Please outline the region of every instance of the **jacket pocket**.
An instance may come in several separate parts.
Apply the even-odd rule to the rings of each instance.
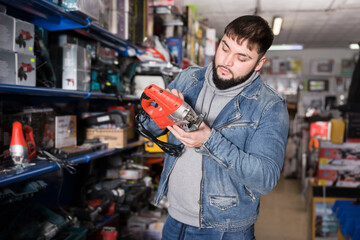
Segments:
[[[252,191],[252,190],[245,186],[244,185],[245,191],[247,194],[252,200],[253,201],[255,202],[257,199],[255,195]]]
[[[258,122],[257,124],[257,122],[247,121],[237,121],[239,122],[235,122],[230,125],[229,126],[229,127],[234,128],[240,127],[242,128],[246,127],[245,128],[247,127],[252,128],[257,127]]]
[[[210,205],[215,207],[221,210],[226,210],[231,208],[237,206],[238,202],[238,197],[236,196],[218,196],[214,195],[209,197],[210,203]]]

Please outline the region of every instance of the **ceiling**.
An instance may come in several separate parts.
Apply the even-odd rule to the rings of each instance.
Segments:
[[[237,17],[242,15],[255,14],[261,16],[267,20],[271,27],[274,16],[279,16],[283,17],[283,22],[282,29],[279,35],[275,37],[273,44],[301,44],[306,48],[348,48],[350,43],[356,43],[360,41],[360,0],[183,0],[185,5],[193,5],[196,7],[198,20],[205,23],[209,26],[215,28],[218,37],[222,36],[225,26],[231,21]]]

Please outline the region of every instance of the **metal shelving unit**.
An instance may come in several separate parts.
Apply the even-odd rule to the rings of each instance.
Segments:
[[[79,33],[105,44],[114,49],[124,56],[133,56],[136,54],[142,53],[143,49],[130,42],[119,37],[100,27],[92,22],[91,18],[82,13],[75,11],[68,11],[47,0],[0,0],[0,3],[6,5],[8,14],[22,20],[27,21],[44,28],[49,31],[73,30]],[[138,97],[126,94],[120,95],[109,93],[82,91],[76,91],[53,88],[36,87],[17,85],[0,84],[0,93],[5,100],[7,95],[23,97],[30,96],[38,98],[51,98],[71,100],[79,100],[96,99],[122,101],[139,101]],[[36,177],[50,172],[57,171],[60,167],[55,163],[42,160],[35,160],[35,165],[29,166],[22,169],[13,169],[0,175],[0,188],[11,184]],[[142,145],[144,141],[137,141],[128,144],[125,148],[119,149],[105,149],[68,159],[67,161],[77,164],[86,163],[93,160],[104,157],[129,149]]]
[[[72,99],[77,100],[82,99],[86,100],[87,99],[97,99],[116,100],[135,101],[139,100],[139,97],[127,94],[119,95],[108,93],[96,92],[86,91],[66,90],[58,88],[51,88],[37,87],[17,85],[4,84],[0,84],[0,94],[11,94],[26,95],[42,97],[60,97]]]
[[[14,183],[29,179],[34,178],[38,176],[58,170],[59,166],[55,163],[44,160],[34,160],[35,165],[26,167],[22,169],[14,169],[8,173],[0,175],[0,188]],[[96,159],[112,155],[116,153],[136,147],[142,145],[143,141],[139,140],[134,142],[129,143],[126,147],[117,149],[105,149],[71,158],[67,160],[72,163],[77,164],[87,163]]]
[[[7,12],[11,15],[22,20],[27,21],[44,28],[49,31],[74,30],[79,33],[96,40],[118,51],[123,56],[134,56],[137,54],[141,54],[145,52],[144,48],[137,46],[131,42],[123,39],[101,27],[97,25],[86,15],[77,11],[68,11],[47,0],[0,0],[0,3],[6,5],[8,8]]]

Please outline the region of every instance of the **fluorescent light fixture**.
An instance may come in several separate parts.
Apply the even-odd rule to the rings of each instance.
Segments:
[[[269,49],[269,51],[282,50],[303,50],[303,45],[295,44],[284,44],[280,45],[272,45]]]
[[[272,29],[273,33],[275,36],[279,35],[281,28],[283,20],[281,17],[275,17],[273,20],[273,24]]]
[[[359,49],[359,44],[357,43],[353,43],[349,45],[349,48],[354,50]]]

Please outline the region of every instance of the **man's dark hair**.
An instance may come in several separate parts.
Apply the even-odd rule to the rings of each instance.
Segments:
[[[251,51],[256,43],[258,47],[257,51],[260,56],[263,56],[273,43],[274,36],[270,27],[267,21],[260,16],[252,15],[246,15],[237,18],[227,25],[224,31],[225,35],[234,40],[236,39],[236,42],[240,43],[246,39],[248,40],[248,47]]]

